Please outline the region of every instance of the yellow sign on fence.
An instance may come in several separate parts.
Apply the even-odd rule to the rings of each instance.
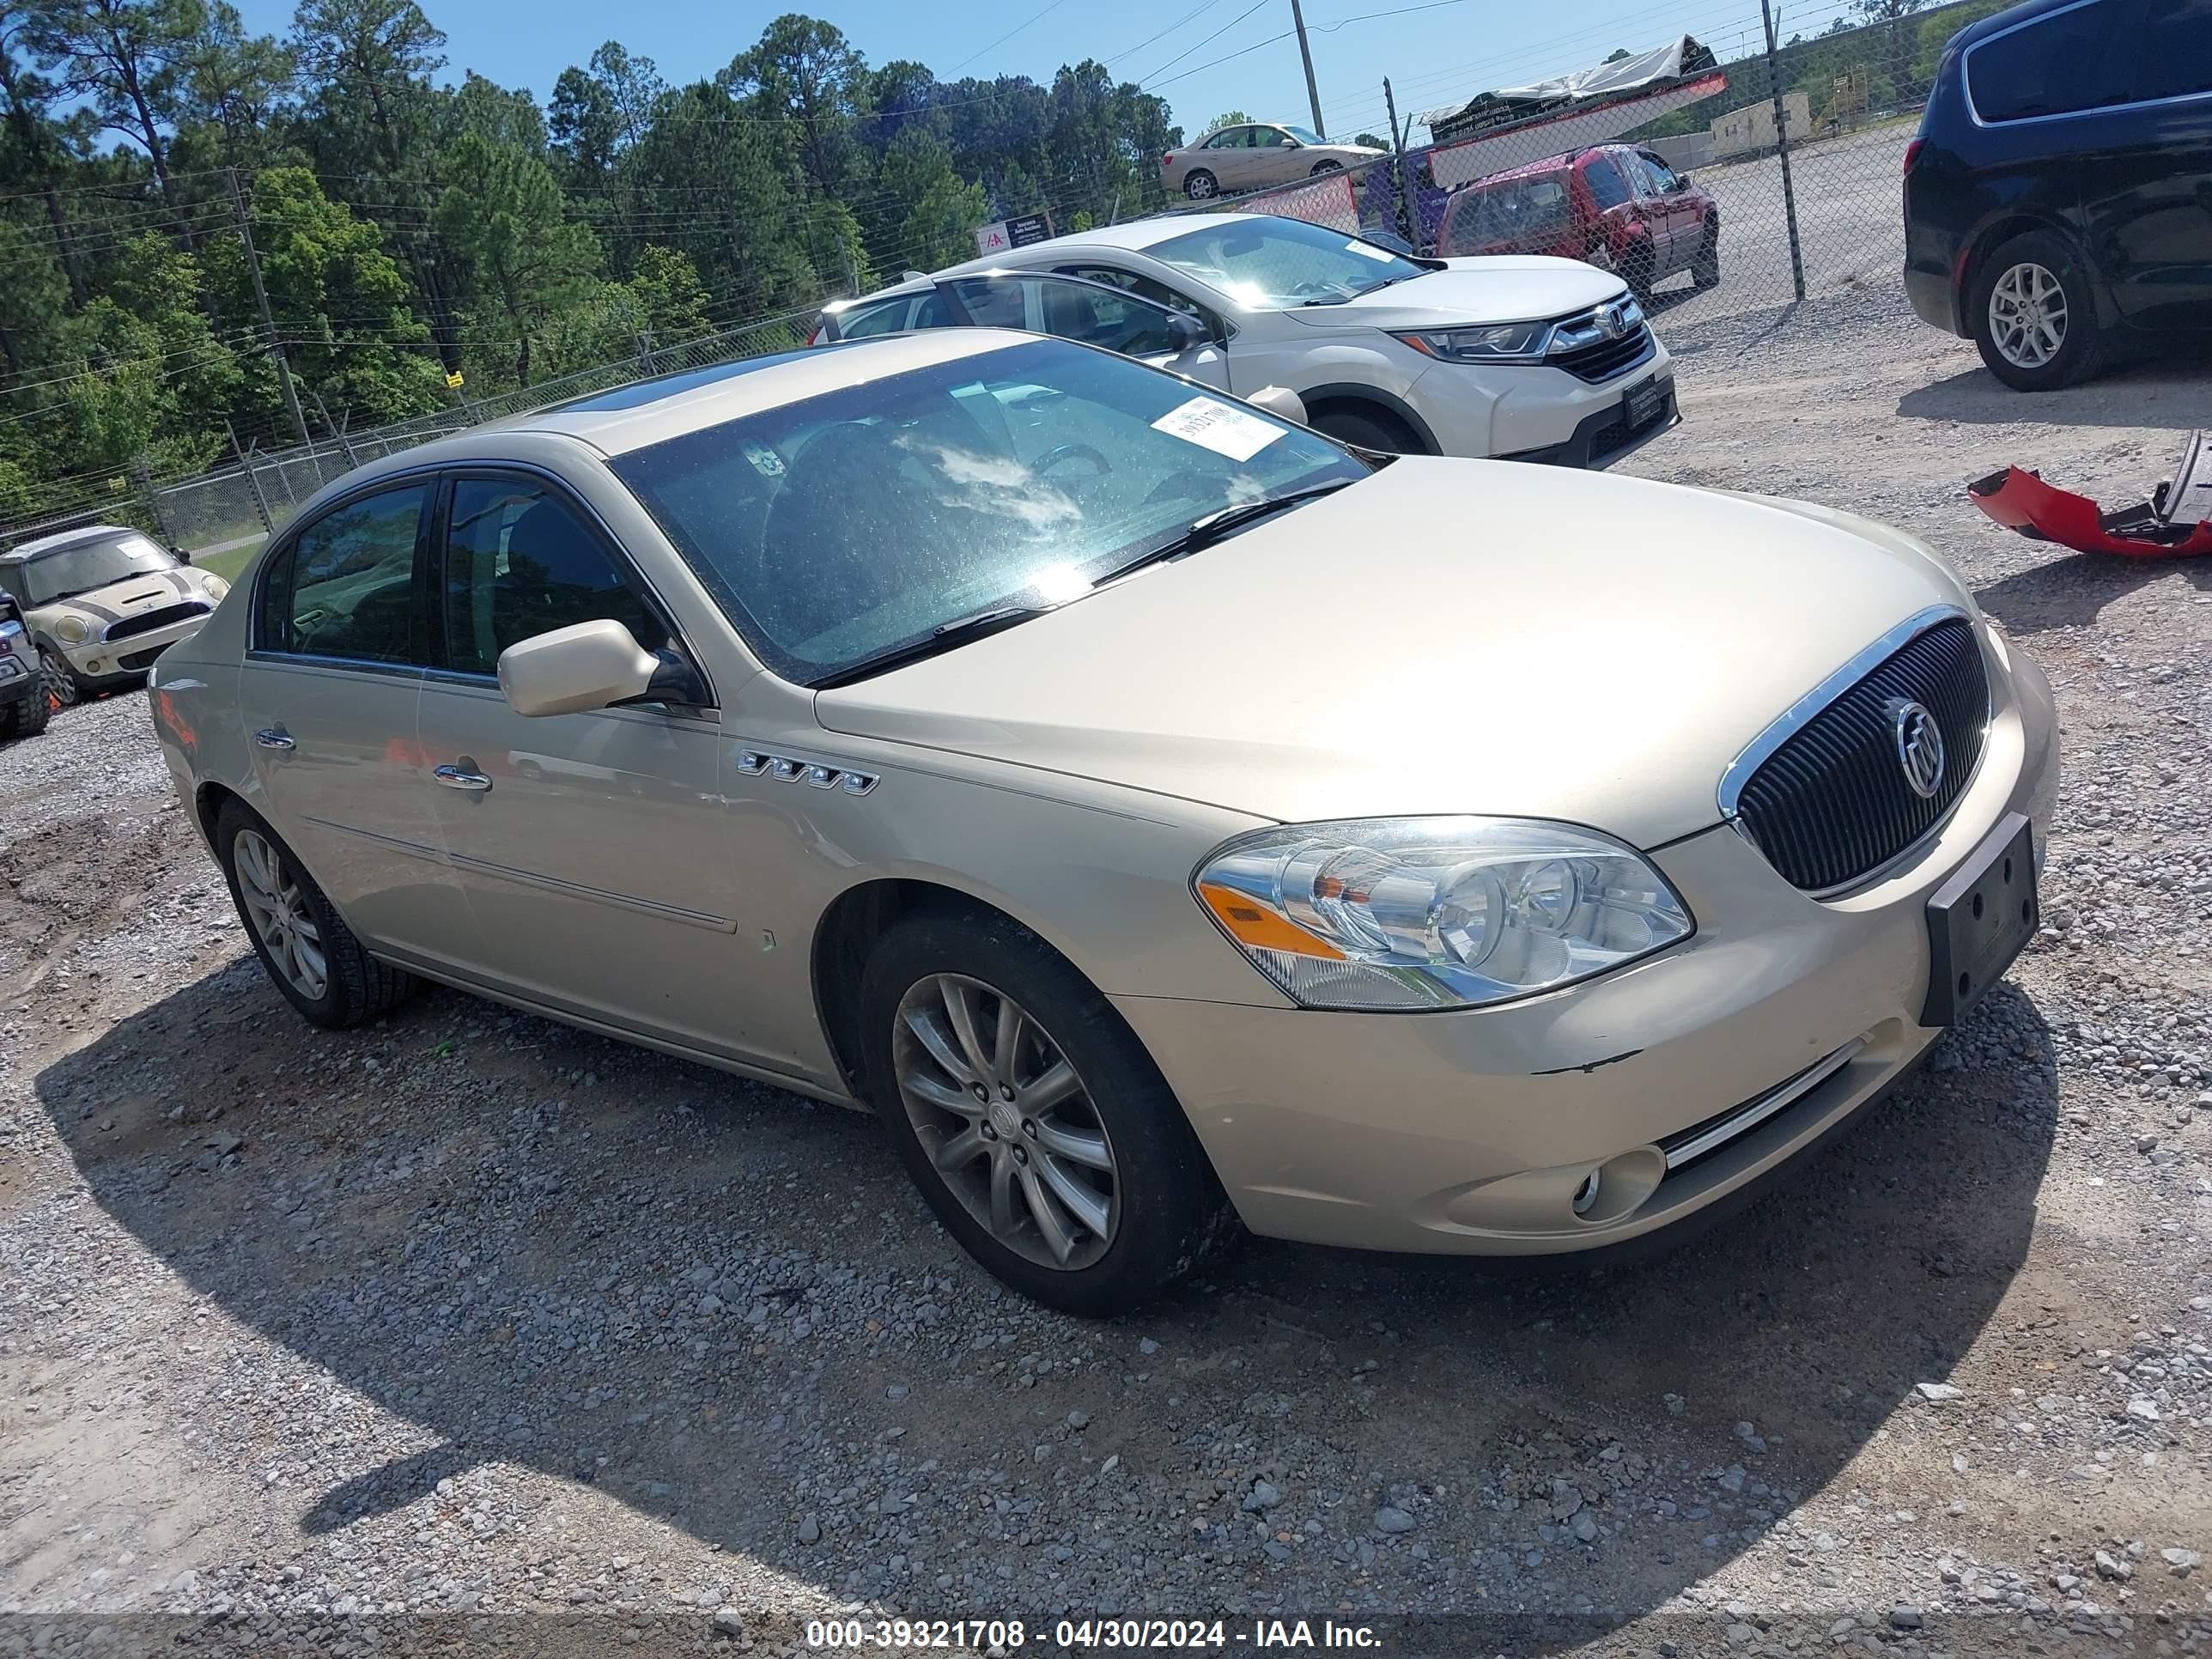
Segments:
[[[449,372],[446,376],[446,382],[451,389],[460,389],[464,384],[464,376],[460,372]]]

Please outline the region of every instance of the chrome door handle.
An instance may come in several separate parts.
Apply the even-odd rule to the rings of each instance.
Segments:
[[[493,787],[493,780],[488,775],[454,765],[441,765],[434,769],[434,776],[441,785],[459,790],[482,793]]]
[[[258,730],[253,734],[254,743],[264,748],[279,750],[291,750],[296,747],[295,740],[279,726]]]

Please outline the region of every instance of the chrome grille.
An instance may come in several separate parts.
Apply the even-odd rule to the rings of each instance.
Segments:
[[[1943,822],[1975,770],[1985,740],[1989,702],[1986,671],[1969,622],[1953,615],[1926,628],[1811,715],[1759,763],[1735,795],[1735,819],[1778,871],[1797,887],[1817,894],[1846,887],[1895,860]],[[1934,794],[1923,798],[1906,781],[1891,707],[1899,699],[1923,705],[1934,717],[1946,753],[1943,773]]]

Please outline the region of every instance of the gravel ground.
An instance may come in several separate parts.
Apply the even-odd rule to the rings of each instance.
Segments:
[[[1676,331],[1686,425],[1631,464],[1650,477],[1809,496],[1905,525],[1954,557],[1993,616],[2050,671],[2066,719],[2067,772],[2037,945],[1914,1081],[1754,1207],[1656,1263],[1604,1272],[1360,1256],[1255,1241],[1204,1285],[1138,1318],[1082,1324],[1000,1295],[932,1224],[868,1120],[441,992],[372,1029],[334,1036],[298,1023],[250,957],[213,867],[173,804],[137,696],[70,711],[0,761],[0,1653],[796,1650],[813,1616],[1022,1617],[1037,1649],[1059,1616],[1222,1616],[1228,1648],[1269,1618],[1377,1626],[1386,1653],[2195,1653],[2212,1649],[2212,567],[2072,558],[1987,526],[1962,501],[1960,480],[2015,459],[2118,504],[2161,477],[2212,390],[2203,364],[2154,365],[2039,400],[1996,389],[1965,346],[1903,321],[1894,286],[1826,298],[1784,323],[1753,317]]]

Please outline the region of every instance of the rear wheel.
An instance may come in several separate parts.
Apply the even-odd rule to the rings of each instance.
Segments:
[[[2096,368],[2101,341],[2087,270],[2069,242],[2051,232],[2035,231],[2014,238],[1996,250],[1978,271],[1971,308],[1972,334],[1984,364],[1997,379],[2018,391],[2054,390],[2084,379]]]
[[[1194,1270],[1230,1232],[1228,1206],[1181,1107],[1141,1046],[1106,1000],[1048,945],[1002,915],[945,910],[920,912],[899,922],[878,942],[863,974],[860,1001],[869,1046],[862,1058],[866,1091],[923,1195],[944,1225],[982,1266],[1030,1297],[1073,1314],[1110,1315],[1150,1300]]]
[[[1426,451],[1407,423],[1385,411],[1355,406],[1328,409],[1311,418],[1310,423],[1316,430],[1355,447],[1395,454],[1419,454]]]
[[[1214,175],[1203,169],[1195,169],[1187,175],[1184,186],[1187,198],[1195,200],[1211,199],[1219,192]]]
[[[404,1002],[419,987],[413,976],[376,960],[363,948],[291,852],[259,817],[234,799],[218,816],[215,842],[235,903],[264,966],[279,991],[307,1019],[333,1030],[356,1025],[383,1015]]]
[[[1717,217],[1708,217],[1692,267],[1693,287],[1699,290],[1711,289],[1720,282],[1719,222]]]

